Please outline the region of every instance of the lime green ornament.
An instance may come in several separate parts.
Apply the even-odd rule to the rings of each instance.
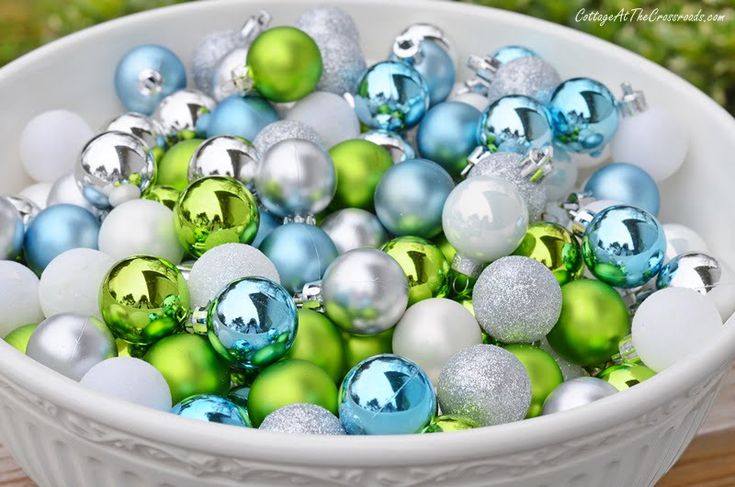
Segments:
[[[231,178],[219,176],[210,176],[192,182],[182,193],[174,210],[174,224],[180,242],[191,255],[198,258],[211,248],[226,243],[249,243],[254,240],[259,224],[259,214],[255,198],[241,182]]]
[[[4,339],[10,346],[25,354],[30,337],[39,324],[27,324],[17,328],[8,333]]]
[[[562,308],[560,317],[556,325],[547,336],[548,342],[557,353],[575,364],[585,366],[599,366],[607,361],[618,352],[620,340],[630,334],[631,326],[627,307],[616,290],[600,281],[585,279],[573,281],[562,286]]]
[[[619,392],[630,388],[654,376],[655,372],[646,366],[630,364],[619,364],[607,368],[600,372],[597,377],[613,385]]]
[[[537,347],[526,344],[512,344],[503,346],[521,361],[526,368],[531,381],[531,403],[526,417],[529,418],[540,416],[542,412],[544,402],[554,389],[564,381],[563,375],[560,368],[552,356],[545,351]]]
[[[149,349],[149,345],[134,345],[122,339],[116,338],[116,344],[118,353],[118,357],[123,357],[142,358]]]
[[[301,30],[293,27],[282,26],[269,29],[260,34],[249,47],[247,55],[247,63],[249,80],[241,80],[246,86],[250,84],[264,97],[273,102],[287,102],[299,100],[314,90],[321,77],[322,71],[322,61],[320,51],[314,40]]]
[[[149,200],[155,201],[162,204],[173,211],[181,192],[181,190],[168,186],[158,185],[154,185],[145,192],[142,197]]]
[[[345,350],[345,373],[350,370],[360,362],[370,357],[381,354],[392,353],[392,343],[394,328],[390,329],[375,335],[366,336],[343,333],[343,337]]]
[[[248,399],[248,411],[253,424],[258,426],[266,416],[275,410],[291,404],[302,403],[316,404],[336,414],[338,391],[333,379],[320,367],[304,360],[288,359],[269,366],[260,373],[251,386]]]
[[[317,365],[326,371],[335,382],[339,381],[343,377],[344,361],[345,357],[344,346],[341,334],[337,327],[323,314],[307,309],[298,309],[298,327],[295,339],[288,355],[289,358],[305,360]]]
[[[575,237],[570,232],[560,225],[549,222],[539,222],[530,225],[519,247],[514,251],[514,255],[526,256],[538,261],[550,269],[561,285],[565,284],[581,276],[584,268],[581,248]]]
[[[175,404],[188,397],[199,394],[212,394],[223,395],[227,394],[230,388],[230,373],[226,364],[212,347],[206,337],[187,334],[177,334],[162,339],[155,343],[144,356],[144,360],[154,366],[163,376],[170,388],[173,402]]]
[[[422,433],[438,433],[459,431],[471,429],[476,427],[471,420],[457,416],[451,415],[443,415],[434,418],[422,431]]]
[[[448,289],[448,274],[450,269],[449,264],[440,249],[423,238],[411,236],[402,236],[394,239],[384,245],[381,250],[395,259],[403,270],[408,280],[409,288],[409,306],[425,299],[446,297]]]
[[[187,317],[190,306],[188,287],[182,274],[174,265],[161,258],[146,256],[135,256],[124,259],[113,266],[104,279],[100,294],[100,301],[102,317],[114,335],[131,343],[141,345],[150,344],[180,329]]]
[[[337,178],[337,189],[329,209],[336,210],[346,208],[360,208],[372,211],[375,190],[383,174],[394,164],[389,152],[382,147],[372,142],[362,139],[350,139],[342,142],[332,147],[329,152],[335,167]]]
[[[158,163],[156,185],[169,186],[182,192],[189,183],[189,167],[192,156],[204,140],[198,139],[191,139],[179,142],[170,147]]]

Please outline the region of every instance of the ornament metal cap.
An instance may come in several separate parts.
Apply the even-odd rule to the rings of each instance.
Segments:
[[[521,175],[533,183],[540,183],[553,169],[551,161],[554,153],[552,145],[546,145],[540,149],[532,148],[518,164],[521,168]],[[467,158],[467,164],[461,173],[462,178],[466,178],[475,166],[483,162],[486,158],[491,157],[493,153],[483,146],[477,146],[470,154]]]
[[[466,276],[474,278],[478,277],[486,265],[473,259],[456,254],[453,259],[451,266],[451,269]]]
[[[595,200],[589,193],[579,192],[574,192],[569,195],[566,201],[562,204],[562,208],[566,210],[572,222],[572,233],[577,237],[581,238],[584,234],[585,230],[596,214],[597,212],[591,210],[586,206]]]
[[[188,322],[185,323],[185,328],[187,333],[201,335],[206,335],[208,332],[208,319],[209,305],[201,307],[195,308],[191,312]]]
[[[246,19],[239,33],[248,45],[262,32],[269,27],[272,17],[267,11],[262,10]]]
[[[247,47],[264,31],[269,27],[272,17],[267,11],[262,10],[247,19],[240,30],[240,34],[244,40]],[[229,92],[235,89],[239,90],[244,93],[250,92],[254,90],[254,82],[251,77],[247,66],[244,61],[242,66],[232,70],[230,81],[223,83],[220,88],[224,92]]]
[[[618,102],[618,112],[624,117],[629,117],[643,112],[647,110],[647,104],[644,93],[639,90],[634,90],[631,84],[627,82],[620,83],[623,94],[622,98]]]
[[[427,39],[437,42],[451,55],[451,46],[449,41],[442,29],[432,24],[424,23],[417,23],[409,26],[396,37],[392,49],[393,54],[398,58],[402,60],[407,60],[416,63],[420,62],[423,56],[421,49],[421,42]]]
[[[464,82],[467,91],[480,92],[487,95],[487,91],[497,71],[500,67],[501,63],[491,56],[486,56],[470,55],[467,60],[467,66],[475,73],[475,77]]]
[[[322,290],[322,281],[314,281],[305,284],[302,289],[302,291],[295,294],[293,299],[297,308],[304,308],[313,310],[319,312],[324,312]]]
[[[161,93],[163,88],[164,80],[163,76],[160,71],[148,68],[141,71],[138,76],[138,81],[137,85],[139,93],[145,96],[155,96]]]
[[[643,364],[637,353],[637,352],[633,344],[632,335],[628,335],[619,341],[619,353],[614,355],[611,359],[612,362],[617,365],[624,364],[642,365]]]

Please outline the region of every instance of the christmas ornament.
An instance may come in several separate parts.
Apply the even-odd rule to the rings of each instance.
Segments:
[[[476,78],[470,82],[470,86],[477,84],[486,91],[489,98],[495,100],[508,95],[523,95],[534,99],[544,104],[548,103],[554,90],[561,83],[561,79],[554,67],[540,57],[533,55],[521,56],[501,63],[494,58],[471,55],[467,62],[469,68],[475,72]]]
[[[332,159],[336,173],[337,182],[336,191],[331,207],[336,209],[347,208],[361,208],[370,211],[373,207],[375,190],[384,174],[393,166],[393,161],[389,152],[379,145],[368,140],[360,139],[349,139],[334,146],[329,150],[329,154]]]
[[[258,158],[262,158],[272,146],[285,140],[294,139],[301,139],[309,141],[325,150],[325,145],[316,131],[306,124],[295,120],[279,120],[264,127],[253,141],[253,144],[258,154]]]
[[[151,115],[164,98],[186,87],[187,81],[185,66],[171,50],[159,45],[148,44],[139,46],[127,52],[118,64],[115,74],[115,88],[118,97],[128,110],[146,115]]]
[[[619,341],[630,333],[630,319],[626,305],[618,293],[611,287],[600,281],[581,279],[562,285],[562,308],[559,320],[547,336],[548,341],[555,351],[575,364],[586,366],[596,366],[609,360],[618,350]]]
[[[213,247],[226,243],[250,243],[254,238],[259,224],[259,215],[255,198],[238,180],[220,176],[210,176],[192,182],[182,193],[174,210],[174,224],[180,242],[191,256],[199,257]]]
[[[341,254],[353,249],[366,247],[373,248],[380,248],[388,239],[387,233],[376,216],[369,212],[358,208],[347,208],[331,214],[322,222],[321,227],[331,239]]]
[[[292,404],[278,409],[269,414],[260,425],[259,429],[279,433],[325,435],[343,435],[345,432],[339,420],[334,414],[319,406],[311,404]]]
[[[260,248],[262,243],[277,227],[281,225],[281,221],[266,210],[261,206],[259,209],[259,214],[260,218],[257,235],[251,244],[253,247]]]
[[[547,267],[553,273],[560,285],[564,284],[580,277],[583,271],[583,262],[580,245],[572,234],[563,227],[557,224],[548,222],[538,222],[529,225],[526,234],[518,247],[513,254],[532,258]]]
[[[223,99],[211,113],[207,125],[206,132],[207,138],[223,135],[236,136],[252,141],[265,126],[279,120],[278,114],[268,101],[258,96],[250,95],[244,96],[237,94]]]
[[[345,353],[345,374],[360,362],[376,355],[393,353],[392,348],[392,340],[394,329],[392,328],[374,335],[355,335],[345,332],[342,333]]]
[[[424,370],[432,382],[436,384],[443,367],[454,354],[468,347],[482,343],[481,329],[472,314],[459,303],[447,299],[431,298],[410,306],[395,327],[392,346],[394,353],[414,361]]]
[[[555,143],[559,144],[566,150],[576,153],[587,153],[593,156],[599,155],[615,134],[618,126],[619,117],[615,98],[606,86],[595,80],[588,78],[574,78],[565,81],[556,88],[549,103],[549,108],[553,125]]]
[[[249,385],[245,386],[242,386],[231,389],[227,397],[227,398],[238,405],[247,413],[247,404],[250,391],[250,386]],[[248,419],[249,421],[249,414],[247,414]]]
[[[73,313],[63,313],[52,316],[41,322],[31,336],[26,349],[26,354],[38,362],[63,375],[78,382],[86,372],[96,364],[117,354],[114,338],[103,322],[95,318]]]
[[[248,417],[244,410],[239,406],[225,397],[209,394],[202,394],[189,397],[176,404],[170,411],[176,415],[191,419],[213,423],[217,423],[241,427],[251,427]]]
[[[315,92],[308,95],[296,103],[286,114],[286,119],[301,122],[313,128],[328,147],[335,145],[358,136],[360,132],[359,122],[352,108],[343,97],[330,92]]]
[[[721,283],[723,271],[718,260],[706,254],[697,252],[688,252],[677,256],[663,266],[657,277],[656,288],[661,289],[671,287],[677,287],[693,289],[704,295],[708,293]]]
[[[613,163],[596,170],[585,183],[584,192],[599,200],[615,200],[645,210],[655,216],[658,215],[660,204],[659,190],[655,182],[648,173],[636,166],[626,163]]]
[[[533,148],[538,149],[550,144],[552,140],[552,130],[549,113],[545,106],[533,98],[521,95],[509,95],[501,98],[493,103],[484,111],[480,121],[478,135],[480,144],[492,152],[518,152],[524,154]]]
[[[154,201],[173,211],[180,195],[181,191],[170,186],[159,185],[155,185],[150,187],[142,197],[144,199]]]
[[[157,121],[152,118],[142,114],[133,112],[128,112],[113,119],[105,125],[104,131],[114,131],[127,133],[138,137],[153,151],[155,157],[155,151],[165,144],[164,133],[164,129]]]
[[[548,397],[544,403],[542,415],[547,415],[564,411],[587,405],[593,402],[616,393],[617,389],[608,383],[600,379],[591,377],[580,377],[560,384]]]
[[[531,381],[524,365],[512,353],[493,345],[474,345],[455,354],[442,369],[437,386],[437,395],[442,413],[466,418],[480,426],[488,426],[522,420],[527,414],[531,401]]]
[[[313,36],[343,36],[359,42],[359,32],[351,16],[343,10],[335,6],[321,5],[306,9],[298,18],[295,23],[295,26]]]
[[[122,357],[143,358],[143,357],[150,347],[147,345],[137,345],[131,344],[119,338],[115,340],[117,348],[118,357]]]
[[[369,130],[361,134],[360,138],[364,139],[382,147],[388,151],[394,163],[401,162],[416,158],[416,153],[413,147],[399,134],[385,130],[377,129],[379,130]]]
[[[430,423],[437,409],[436,397],[429,378],[420,367],[408,359],[395,355],[380,355],[368,359],[355,366],[344,379],[340,391],[339,418],[347,434],[360,435],[410,434],[419,432]]]
[[[14,260],[19,256],[23,248],[25,227],[20,214],[12,203],[5,197],[0,196],[0,260]]]
[[[20,159],[26,172],[34,181],[43,182],[53,182],[73,170],[79,154],[86,143],[94,136],[94,132],[84,119],[74,112],[63,110],[50,110],[42,113],[31,119],[20,134],[19,145],[19,153]]]
[[[189,182],[208,176],[225,176],[237,179],[250,189],[254,186],[253,181],[257,170],[258,158],[257,153],[253,145],[243,139],[227,136],[219,136],[208,139],[198,147],[192,156],[189,165]]]
[[[524,46],[518,45],[508,45],[497,49],[490,56],[500,64],[504,64],[522,57],[538,57],[538,54],[532,50]]]
[[[564,382],[577,377],[589,376],[586,370],[580,366],[569,361],[557,353],[551,346],[546,337],[540,341],[539,347],[550,355],[554,360],[561,370]]]
[[[642,365],[626,364],[620,364],[608,367],[599,373],[597,377],[614,386],[619,392],[630,388],[654,376],[656,372]]]
[[[169,411],[172,405],[171,393],[167,384],[160,372],[148,363],[137,358],[127,357],[116,357],[101,361],[93,366],[81,379],[80,383],[90,389],[130,402],[162,411]]]
[[[446,296],[448,291],[448,285],[449,263],[439,248],[421,237],[405,236],[391,240],[380,249],[396,260],[401,267],[408,281],[409,306],[430,298],[442,298]]]
[[[211,73],[211,79],[209,83],[211,87],[210,93],[217,102],[221,102],[231,96],[241,94],[241,90],[233,80],[237,73],[242,72],[244,61],[247,57],[248,47],[236,47],[227,53],[219,59]],[[203,120],[206,121],[206,115]]]
[[[448,196],[454,188],[454,183],[450,175],[439,165],[424,159],[413,159],[393,166],[384,174],[375,191],[375,204],[377,216],[388,231],[396,235],[410,235],[428,238],[435,237],[442,229],[442,209]]]
[[[363,74],[358,83],[354,99],[356,113],[362,123],[373,129],[383,129],[393,131],[402,131],[416,126],[429,108],[429,89],[427,83],[415,69],[403,63],[391,61],[383,61],[368,68]]]
[[[288,354],[289,358],[305,360],[317,365],[326,371],[335,382],[339,381],[343,376],[344,360],[345,355],[343,341],[339,329],[324,315],[308,309],[298,309],[298,327],[295,339]]]
[[[200,139],[190,139],[181,141],[169,148],[158,163],[158,169],[157,173],[156,184],[169,186],[179,191],[183,191],[189,183],[188,174],[191,159],[197,150],[204,141]]]
[[[6,335],[4,339],[6,343],[7,343],[17,350],[24,354],[26,353],[27,345],[33,332],[34,332],[38,325],[34,323],[21,326],[15,329]]]
[[[46,203],[46,207],[58,204],[70,204],[82,207],[95,214],[95,208],[85,197],[77,184],[74,172],[71,172],[55,181],[48,194]]]
[[[422,433],[439,433],[459,431],[476,428],[473,422],[467,419],[456,416],[447,415],[443,415],[434,418],[422,431]]]
[[[570,155],[565,151],[557,146],[553,150],[553,157],[551,171],[544,179],[546,188],[547,198],[548,201],[560,201],[566,198],[575,188],[579,170],[578,166],[573,162]]]
[[[568,195],[567,199],[560,207],[566,211],[567,217],[567,225],[575,236],[582,239],[589,224],[597,214],[606,209],[615,206],[623,205],[623,203],[612,200],[597,200],[587,196],[583,193],[572,193]]]
[[[187,334],[176,334],[164,338],[154,343],[144,356],[144,360],[152,365],[161,373],[168,384],[171,392],[172,402],[177,403],[196,394],[226,394],[230,387],[230,373],[226,364],[212,347],[205,337]]]
[[[683,225],[677,224],[664,224],[663,229],[666,240],[666,251],[665,262],[670,260],[683,253],[696,251],[705,253],[709,251],[707,244],[695,231]]]
[[[40,212],[41,208],[28,198],[18,195],[11,195],[0,199],[5,199],[13,205],[26,228],[39,212]],[[1,202],[0,205],[4,205]]]
[[[52,186],[52,183],[37,183],[23,189],[18,195],[27,198],[37,205],[41,209],[45,209],[48,195]]]
[[[553,328],[560,316],[562,304],[562,293],[558,281],[547,267],[531,258],[520,256],[509,256],[498,259],[482,271],[473,289],[472,297],[476,318],[484,330],[494,338],[505,343],[529,343],[540,340]]]
[[[526,418],[541,416],[545,400],[564,380],[561,370],[551,355],[540,348],[526,344],[510,344],[503,347],[514,355],[525,367],[529,375],[531,383],[531,403]]]
[[[165,135],[172,139],[187,139],[194,138],[197,134],[197,123],[201,116],[212,111],[216,104],[215,100],[198,90],[184,89],[175,92],[162,100],[153,116],[162,128]]]
[[[339,95],[354,93],[356,86],[361,75],[365,70],[367,66],[364,55],[357,40],[342,36],[320,35],[304,30],[313,37],[319,48],[322,57],[323,69],[321,77],[316,89],[322,92],[327,92]]]
[[[135,256],[121,260],[110,269],[103,282],[100,293],[100,305],[103,319],[115,336],[135,344],[150,344],[180,328],[189,313],[189,295],[185,279],[174,265],[162,259],[149,256]]]
[[[618,129],[610,144],[613,159],[630,163],[643,169],[656,181],[661,181],[673,175],[683,164],[688,148],[688,134],[676,117],[660,106],[649,107],[642,91],[634,90],[630,83],[622,83],[623,98],[617,103],[621,117]]]
[[[0,260],[0,315],[2,319],[0,323],[0,335],[5,336],[17,327],[31,323],[38,323],[44,319],[39,300],[39,279],[31,270],[19,263],[8,260]]]
[[[329,375],[317,365],[301,360],[288,359],[276,363],[263,370],[256,378],[252,385],[248,399],[248,411],[254,425],[259,426],[268,415],[274,411],[290,404],[301,404],[306,403],[321,406],[335,415],[337,411],[337,388]]]

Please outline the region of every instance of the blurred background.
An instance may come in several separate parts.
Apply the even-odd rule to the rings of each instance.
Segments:
[[[707,93],[731,113],[735,115],[735,0],[704,0],[700,1],[658,0],[469,0],[474,3],[515,11],[569,26],[595,35],[637,52],[677,73]],[[180,2],[185,0],[0,0],[0,66],[44,43],[91,25],[135,12]],[[661,13],[686,13],[723,14],[727,20],[723,22],[662,22],[606,23],[602,26],[594,22],[576,22],[575,17],[580,9],[613,14],[621,9],[637,8],[648,10],[658,8]]]

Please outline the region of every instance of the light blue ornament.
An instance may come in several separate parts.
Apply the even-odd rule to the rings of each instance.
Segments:
[[[491,57],[501,64],[505,64],[516,59],[523,57],[538,57],[538,54],[532,50],[526,47],[518,45],[508,45],[500,48],[491,54]]]
[[[606,86],[595,80],[587,78],[574,78],[563,82],[557,87],[552,96],[549,106],[553,126],[555,142],[571,152],[582,153],[588,153],[594,156],[598,156],[614,135],[618,127],[619,119],[616,100],[613,95]]]
[[[321,279],[324,272],[331,262],[339,256],[338,250],[328,235],[320,228],[316,226],[302,223],[289,223],[278,227],[263,241],[259,248],[274,264],[281,278],[282,285],[291,292],[300,292],[305,284]]]
[[[239,406],[230,400],[220,396],[205,394],[188,397],[174,406],[171,411],[175,414],[183,417],[213,423],[217,423],[243,427],[250,427],[252,426],[246,412]]]
[[[403,59],[403,60],[394,54],[389,57],[391,61],[403,62],[413,67],[425,80],[429,89],[430,105],[435,105],[442,102],[447,99],[453,89],[456,78],[456,69],[453,60],[445,48],[439,43],[433,40],[426,38],[420,41],[418,52],[416,56]]]
[[[549,202],[561,201],[567,198],[572,191],[574,190],[579,170],[576,164],[573,162],[569,153],[559,146],[554,146],[552,165],[552,171],[544,178],[544,182],[547,192],[547,198]]]
[[[477,127],[482,114],[479,110],[465,103],[450,101],[439,104],[430,109],[421,122],[418,129],[416,141],[418,150],[421,156],[439,164],[456,178],[467,164],[467,157],[478,144],[477,133]]]
[[[354,98],[355,104],[355,110],[361,122],[371,128],[393,131],[402,131],[413,127],[419,123],[429,107],[429,88],[422,76],[413,68],[403,63],[391,61],[385,61],[376,64],[367,69],[360,79]]]
[[[424,159],[412,159],[393,166],[383,176],[375,192],[375,202],[376,214],[385,228],[394,235],[409,235],[432,239],[442,231],[442,213],[445,201],[454,187],[454,183],[447,171],[434,162]]]
[[[279,116],[271,104],[263,98],[258,96],[250,96],[233,95],[223,100],[211,113],[205,122],[207,138],[224,135],[242,137],[249,141],[253,141],[259,132],[267,125],[279,120]]]
[[[648,173],[639,167],[631,164],[623,163],[613,163],[596,170],[587,181],[584,187],[584,192],[589,194],[598,200],[612,200],[643,209],[657,217],[660,205],[660,195],[656,183]]]
[[[259,207],[259,217],[260,215],[258,230],[255,238],[251,245],[254,247],[259,248],[261,244],[270,234],[274,230],[278,227],[281,223],[275,216],[262,207]]]
[[[96,216],[87,210],[79,206],[67,204],[60,204],[51,206],[41,211],[33,220],[25,233],[24,246],[25,259],[29,267],[40,275],[49,263],[57,256],[65,251],[77,248],[84,248],[97,249],[100,224]]]
[[[153,113],[163,99],[177,91],[185,88],[187,84],[186,70],[184,65],[181,61],[171,50],[159,45],[148,44],[137,47],[127,52],[117,66],[115,77],[115,87],[118,97],[129,111],[149,115]]]
[[[589,270],[600,280],[614,287],[631,288],[643,285],[657,274],[662,267],[666,249],[666,240],[662,227],[653,215],[644,210],[626,205],[616,205],[605,209],[596,214],[585,230],[582,245],[584,260]]]
[[[524,154],[533,148],[539,149],[552,142],[553,135],[548,110],[540,103],[531,97],[520,95],[509,95],[501,98],[494,102],[484,111],[479,124],[478,138],[480,143],[492,152],[516,152]]]
[[[339,417],[342,424],[348,434],[361,435],[411,434],[420,432],[431,420],[436,413],[437,403],[433,387],[426,373],[412,361],[396,355],[385,354],[371,357],[356,365],[344,378],[340,391]]]

